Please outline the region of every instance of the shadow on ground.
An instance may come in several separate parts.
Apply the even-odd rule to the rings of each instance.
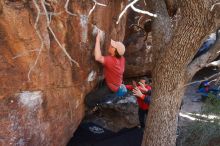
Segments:
[[[143,132],[140,128],[136,127],[132,128],[127,128],[123,129],[116,133],[109,130],[105,129],[100,126],[90,122],[91,123],[82,123],[74,134],[72,139],[71,139],[67,145],[68,146],[141,146],[142,136],[143,136]]]

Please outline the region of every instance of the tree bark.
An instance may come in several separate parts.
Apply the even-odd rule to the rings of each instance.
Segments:
[[[160,52],[160,56],[157,61],[155,68],[153,71],[153,91],[152,100],[149,112],[143,139],[142,146],[174,146],[176,141],[176,137],[177,117],[182,98],[184,91],[183,86],[185,82],[185,74],[188,63],[190,62],[200,45],[202,39],[210,30],[210,28],[213,28],[213,21],[212,16],[209,10],[210,7],[204,2],[199,2],[196,0],[192,0],[190,1],[181,1],[180,6],[182,17],[181,23],[174,33],[173,38],[167,46]]]
[[[160,51],[164,49],[164,47],[170,40],[172,36],[171,22],[169,17],[165,2],[163,1],[165,0],[149,0],[147,5],[151,5],[150,6],[152,9],[153,13],[157,14],[157,17],[153,19],[152,26],[152,36],[153,50],[152,48],[153,54],[153,63],[155,63],[155,60],[159,57]],[[154,65],[156,64],[152,64]]]

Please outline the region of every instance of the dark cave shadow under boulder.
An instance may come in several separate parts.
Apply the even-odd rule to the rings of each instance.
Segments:
[[[136,127],[132,128],[125,128],[116,133],[106,129],[102,127],[91,122],[87,123],[82,123],[74,134],[73,136],[67,145],[68,146],[141,146],[142,136],[143,136],[143,132],[140,128]]]

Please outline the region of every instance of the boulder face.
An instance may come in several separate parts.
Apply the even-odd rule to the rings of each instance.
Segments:
[[[128,13],[126,27],[126,32],[125,36],[124,43],[126,47],[126,51],[125,55],[126,59],[126,64],[125,75],[127,78],[130,77],[134,77],[143,76],[148,75],[146,76],[151,76],[151,72],[153,68],[153,64],[152,57],[153,59],[152,46],[151,25],[152,18],[147,15],[141,14],[130,10]],[[136,4],[137,8],[138,6],[141,10],[145,10],[147,7],[143,0],[141,1]]]
[[[102,49],[108,47],[110,38],[117,40],[123,40],[125,32],[126,17],[124,15],[117,26],[116,23],[118,16],[127,3],[127,0],[119,0],[115,1],[109,0],[99,0],[99,2],[108,5],[104,7],[97,4],[93,12],[89,15],[90,9],[91,11],[95,3],[91,0],[64,1],[62,0],[53,1],[47,0],[43,3],[36,0],[31,1],[27,0],[18,1],[10,0],[0,0],[0,81],[1,85],[0,90],[0,145],[30,145],[34,146],[43,145],[54,145],[65,146],[84,116],[85,107],[84,106],[84,98],[87,93],[92,90],[101,77],[102,73],[100,65],[94,60],[93,51],[95,40],[95,34],[98,28],[106,32]],[[74,61],[70,61],[71,57]]]
[[[85,117],[83,122],[92,122],[103,127],[112,131],[117,132],[125,128],[131,128],[135,127],[139,125],[138,114],[138,107],[136,99],[136,97],[132,95],[131,91],[129,91],[129,92],[126,96],[122,97],[114,98],[105,98],[105,100],[89,111]]]

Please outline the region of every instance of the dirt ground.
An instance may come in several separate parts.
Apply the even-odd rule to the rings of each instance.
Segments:
[[[198,100],[202,97],[201,96],[198,92],[197,94],[196,92],[200,83],[196,83],[191,85],[190,85],[186,88],[185,93],[183,99],[183,104],[180,111],[179,118],[179,126],[185,126],[183,125],[187,122],[189,122],[195,120],[189,115],[194,114],[200,114],[202,106],[204,103]],[[212,68],[207,68],[203,69],[196,74],[193,80],[193,81],[197,81],[202,80],[210,76],[219,72],[219,69],[214,68],[210,67]]]
[[[208,113],[204,113],[204,109],[206,109],[208,104],[207,102],[202,102],[199,100],[202,96],[198,93],[196,93],[196,91],[199,85],[199,83],[188,86],[185,92],[183,99],[183,104],[179,113],[178,121],[177,138],[177,146],[220,146],[220,114],[219,107],[217,108],[215,107],[211,109],[214,111],[208,111]],[[201,78],[199,79],[195,79],[198,80],[203,79]],[[211,118],[214,117],[216,118]]]
[[[192,121],[193,118],[189,115],[193,113],[194,114],[200,114],[203,103],[200,101],[196,101],[200,99],[200,96],[197,92],[196,94],[197,87],[198,89],[199,84],[194,84],[189,86],[188,86],[185,92],[183,99],[183,104],[180,111],[179,116],[179,126],[183,126],[188,122]]]

